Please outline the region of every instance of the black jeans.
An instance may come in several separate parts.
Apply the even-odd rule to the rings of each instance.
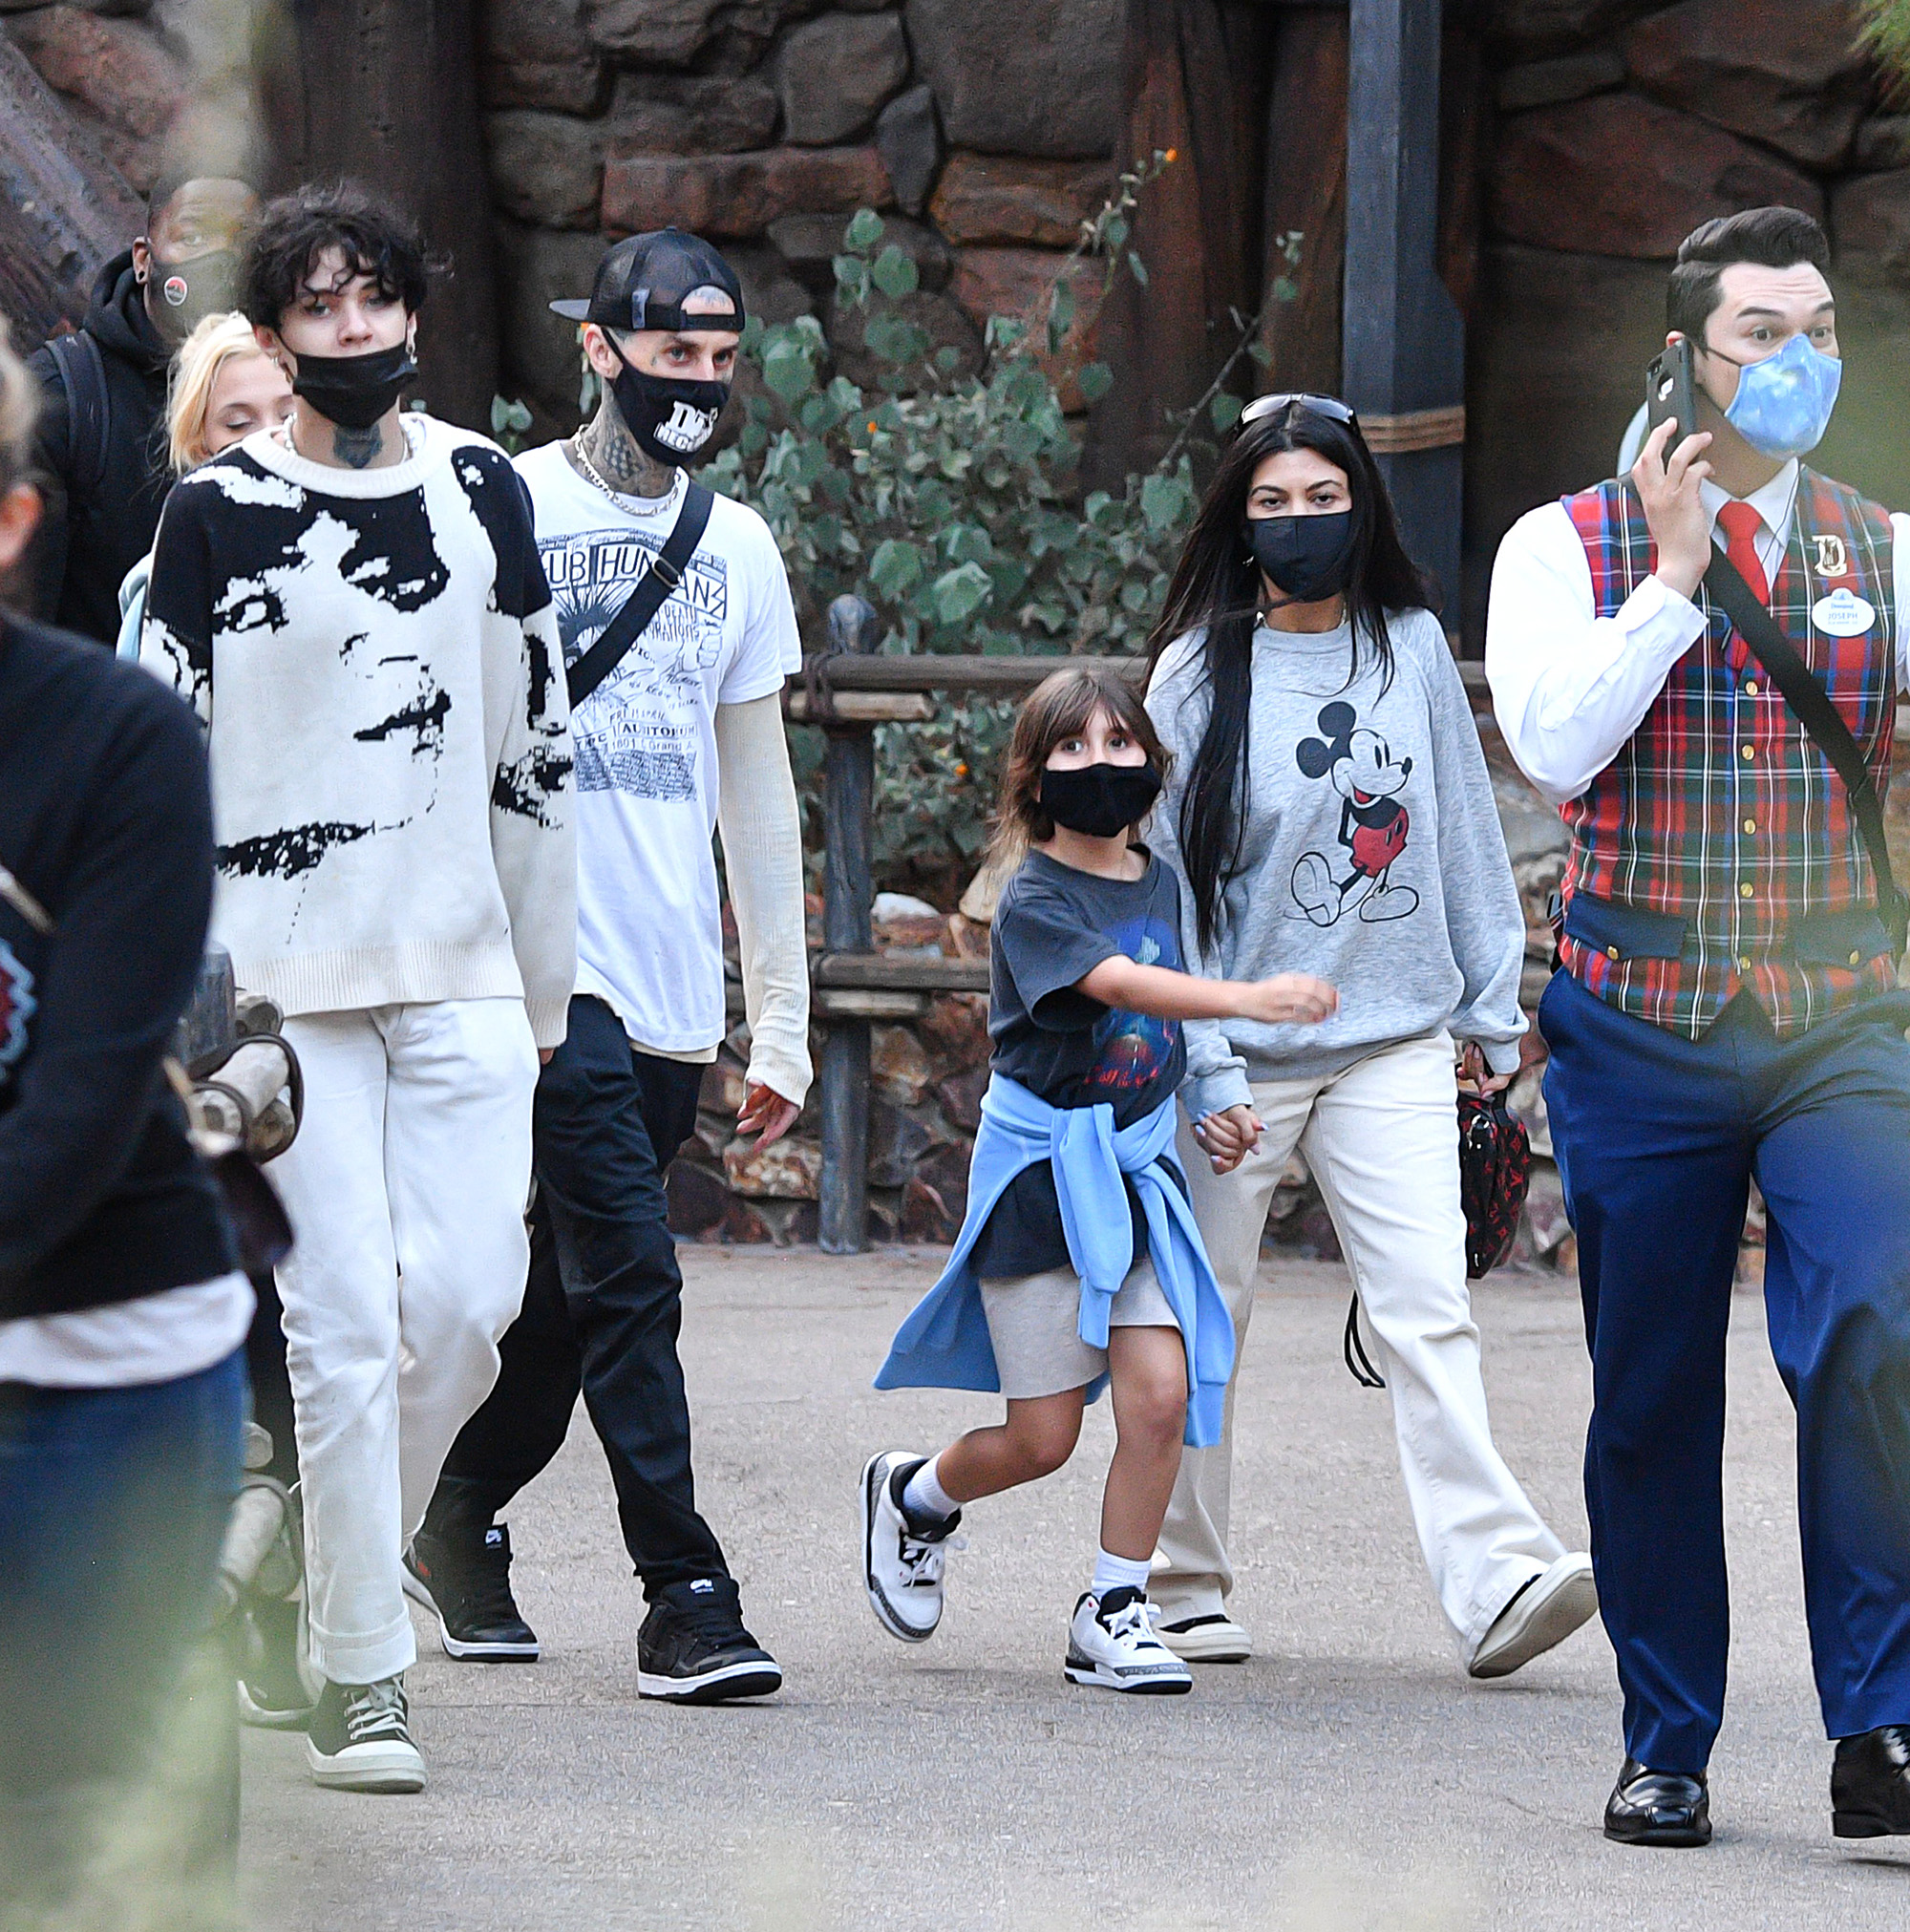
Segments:
[[[554,1458],[565,1437],[581,1387],[611,1469],[625,1541],[649,1599],[668,1584],[728,1574],[720,1545],[695,1507],[687,1399],[678,1353],[682,1282],[667,1222],[664,1171],[694,1126],[702,1069],[633,1051],[617,1017],[595,997],[579,995],[570,1001],[568,1035],[540,1077],[533,1115],[537,1199],[531,1220],[531,1261],[523,1308],[502,1342],[500,1376],[491,1395],[461,1431],[447,1460],[432,1508],[433,1519],[488,1522]]]

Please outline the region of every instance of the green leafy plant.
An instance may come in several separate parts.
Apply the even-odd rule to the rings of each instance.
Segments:
[[[501,394],[494,395],[490,413],[492,436],[508,455],[515,456],[523,448],[523,438],[533,426],[533,415],[528,406],[519,399],[508,399]]]
[[[751,322],[743,343],[767,393],[750,396],[740,439],[702,472],[710,485],[757,507],[777,538],[811,636],[831,600],[847,591],[866,598],[881,619],[883,651],[1002,654],[1132,653],[1142,648],[1197,499],[1189,451],[1114,491],[1078,492],[1079,440],[1056,389],[1070,375],[1091,403],[1109,393],[1112,372],[1072,348],[1081,263],[1098,260],[1106,285],[1124,272],[1145,282],[1146,268],[1129,244],[1137,193],[1172,160],[1160,152],[1127,175],[1060,264],[1031,329],[1023,317],[989,318],[981,371],[968,374],[953,348],[937,350],[904,306],[919,285],[917,265],[867,208],[849,221],[835,269],[839,307],[862,312],[863,344],[880,373],[870,390],[830,372],[828,345],[814,316],[772,328]],[[877,866],[886,881],[946,884],[971,869],[984,842],[992,784],[1013,708],[998,701],[944,702],[934,724],[878,731]]]

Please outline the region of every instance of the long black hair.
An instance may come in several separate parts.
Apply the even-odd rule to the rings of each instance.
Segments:
[[[1352,533],[1347,603],[1353,632],[1348,683],[1359,676],[1363,652],[1370,652],[1388,684],[1393,668],[1387,612],[1436,605],[1436,589],[1406,553],[1383,480],[1360,432],[1297,401],[1245,424],[1223,455],[1177,564],[1160,617],[1149,640],[1151,672],[1174,640],[1204,627],[1203,672],[1212,696],[1208,720],[1182,796],[1178,835],[1194,899],[1198,938],[1205,951],[1220,933],[1221,894],[1238,865],[1248,808],[1248,732],[1253,643],[1263,586],[1246,539],[1246,509],[1254,473],[1268,456],[1291,450],[1312,450],[1344,472],[1348,482]]]

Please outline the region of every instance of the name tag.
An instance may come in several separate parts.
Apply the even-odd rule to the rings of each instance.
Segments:
[[[1876,615],[1873,605],[1847,587],[1840,586],[1819,600],[1812,608],[1812,622],[1816,628],[1830,636],[1846,637],[1860,635],[1871,627]]]

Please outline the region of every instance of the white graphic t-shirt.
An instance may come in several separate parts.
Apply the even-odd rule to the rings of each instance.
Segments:
[[[725,1031],[719,899],[711,841],[718,808],[714,709],[773,694],[801,664],[801,649],[786,572],[774,538],[757,512],[719,495],[682,584],[666,599],[647,631],[572,715],[579,869],[577,992],[601,997],[618,1014],[633,1042],[669,1054],[713,1048]],[[668,539],[683,500],[683,482],[657,503],[608,495],[577,473],[558,442],[515,459],[533,502],[538,546],[553,594],[565,665],[574,663],[609,625]]]

